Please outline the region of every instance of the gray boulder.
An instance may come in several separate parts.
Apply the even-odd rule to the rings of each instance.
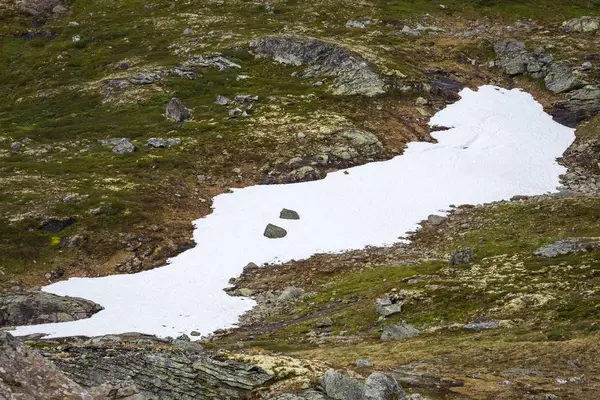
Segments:
[[[461,249],[454,252],[452,254],[449,261],[449,265],[455,265],[466,264],[470,263],[473,259],[473,249],[471,248],[464,248],[466,249]]]
[[[600,243],[594,240],[579,238],[570,238],[566,239],[562,239],[534,250],[534,255],[541,257],[545,257],[550,258],[562,255],[582,253],[596,251],[600,251]]]
[[[364,397],[367,400],[406,400],[406,394],[395,378],[391,375],[384,374],[379,372],[374,372],[366,379]]]
[[[276,239],[285,237],[287,235],[287,231],[286,230],[282,228],[272,224],[268,224],[264,232],[264,236],[271,239]]]
[[[280,213],[280,218],[282,219],[295,220],[299,220],[300,218],[299,214],[296,211],[283,208]]]
[[[166,138],[168,139],[160,138],[149,138],[146,144],[148,147],[161,148],[169,148],[175,146],[181,145],[182,141],[178,138]]]
[[[500,326],[498,321],[493,320],[486,317],[481,317],[463,326],[463,329],[470,331],[480,332],[480,331],[498,328]]]
[[[573,32],[582,33],[592,33],[600,29],[600,18],[598,17],[584,16],[584,17],[573,19],[563,22],[562,27],[561,27],[563,31],[569,33]]]
[[[134,152],[137,151],[137,147],[129,141],[126,140],[121,142],[112,149],[112,152],[116,154],[129,154]]]
[[[225,96],[217,95],[216,104],[224,106],[227,105],[231,103],[231,100]]]
[[[364,393],[365,390],[364,383],[356,379],[347,376],[335,370],[327,370],[321,378],[320,382],[326,394],[330,397],[337,400],[365,400]]]
[[[585,86],[586,82],[581,79],[577,72],[573,71],[567,64],[555,64],[545,78],[546,87],[552,92],[557,93],[567,92]]]
[[[72,321],[91,317],[94,314],[102,310],[103,307],[91,301],[85,299],[74,297],[60,296],[53,294],[39,291],[33,292],[26,292],[8,293],[0,294],[0,326],[7,326],[30,325]]]
[[[412,325],[408,324],[403,320],[400,324],[388,325],[384,326],[383,332],[380,339],[384,341],[402,340],[412,338],[419,336],[420,332],[417,328]]]
[[[435,226],[441,225],[446,218],[447,217],[436,215],[429,215],[427,219],[427,221],[430,225]]]
[[[166,107],[166,117],[176,122],[183,122],[189,120],[191,116],[189,109],[177,98],[172,98],[168,103]]]
[[[395,295],[386,295],[376,300],[376,310],[378,314],[385,318],[393,315],[400,314],[402,310],[403,300],[399,297]]]
[[[279,295],[277,300],[280,302],[294,302],[300,300],[303,296],[305,291],[301,288],[295,287],[288,287],[283,290],[281,294]]]
[[[299,76],[305,78],[311,78],[319,76],[325,76],[334,78],[333,93],[340,95],[358,95],[373,96],[385,93],[386,85],[384,81],[366,61],[359,55],[337,44],[322,40],[300,36],[286,35],[276,35],[263,38],[250,43],[257,57],[269,57],[280,63],[295,66],[308,66]]]

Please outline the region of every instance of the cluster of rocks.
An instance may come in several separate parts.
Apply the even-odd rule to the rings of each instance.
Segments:
[[[568,172],[561,176],[561,183],[563,187],[569,190],[587,195],[596,195],[600,194],[600,141],[595,138],[586,139],[580,138],[571,145],[567,151],[563,154],[562,163],[568,167]],[[597,129],[590,125],[589,128],[593,129]]]
[[[116,154],[129,154],[134,152],[138,150],[137,146],[136,146],[127,138],[113,138],[109,139],[103,139],[99,140],[99,143],[104,146],[112,146],[112,152]]]
[[[103,307],[91,301],[84,299],[75,297],[61,296],[49,293],[37,291],[23,292],[0,293],[0,327],[9,326],[31,325],[48,323],[65,322],[88,318],[103,309]]]
[[[247,312],[240,317],[240,324],[248,326],[263,321],[271,315],[284,314],[292,312],[296,303],[303,299],[306,294],[302,288],[296,287],[288,287],[281,291],[268,290],[255,294],[253,290],[235,287],[225,290],[232,295],[254,295],[254,299],[257,304],[253,309]]]
[[[332,93],[340,95],[356,95],[375,96],[386,92],[386,84],[376,71],[359,55],[337,44],[318,39],[291,35],[273,35],[251,42],[250,45],[257,57],[269,57],[280,63],[295,66],[308,66],[303,72],[295,75],[304,78],[311,78],[321,76],[333,78]]]
[[[216,104],[223,106],[230,106],[228,113],[229,118],[249,117],[253,114],[255,107],[255,103],[259,101],[258,96],[254,96],[243,94],[239,94],[234,96],[233,100],[221,95],[217,95]]]
[[[584,17],[572,19],[564,22],[561,27],[562,30],[567,33],[594,33],[600,29],[600,18],[598,17],[584,16]]]
[[[574,68],[564,62],[555,62],[554,56],[541,47],[529,52],[524,42],[512,39],[506,39],[496,43],[494,48],[499,57],[494,64],[498,66],[508,75],[513,76],[525,74],[535,78],[544,78],[547,89],[555,93],[566,93],[566,100],[559,102],[551,113],[556,121],[573,128],[580,122],[600,112],[600,88],[588,84],[585,79],[584,72],[590,69],[594,66],[589,62],[584,63],[581,67]]]
[[[292,158],[285,163],[274,166],[262,177],[262,184],[294,183],[322,179],[326,174],[326,170],[332,168],[345,168],[357,165],[365,162],[384,159],[386,155],[384,146],[376,135],[367,131],[355,129],[337,131],[328,138],[329,143],[320,146],[314,153],[300,157]]]

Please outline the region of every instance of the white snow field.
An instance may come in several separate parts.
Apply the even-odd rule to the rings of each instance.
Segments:
[[[338,252],[373,245],[390,245],[407,232],[417,228],[417,223],[432,213],[439,213],[451,204],[476,204],[509,198],[514,195],[535,195],[555,191],[564,169],[555,162],[574,140],[574,131],[555,122],[530,95],[519,90],[508,90],[484,85],[477,92],[466,88],[460,94],[461,100],[436,114],[429,124],[453,128],[433,133],[438,143],[410,143],[402,156],[383,162],[377,162],[329,174],[324,180],[296,184],[249,187],[215,197],[213,214],[195,221],[194,239],[198,246],[171,259],[168,266],[131,275],[117,275],[100,278],[73,278],[47,286],[43,290],[60,295],[84,297],[100,304],[106,309],[88,319],[64,323],[17,327],[16,334],[46,333],[53,337],[77,335],[97,335],[136,332],[173,337],[196,330],[204,335],[217,329],[234,326],[240,315],[255,304],[250,298],[229,297],[223,290],[231,277],[238,276],[247,263],[283,262],[293,259],[303,259],[320,252]],[[284,239],[268,239],[262,235],[268,222],[283,227],[289,232]],[[300,213],[300,220],[280,220],[279,213],[283,207]]]

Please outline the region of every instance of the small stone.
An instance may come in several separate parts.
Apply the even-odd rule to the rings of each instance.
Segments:
[[[593,67],[592,63],[589,61],[587,61],[583,63],[579,69],[582,71],[586,71],[592,69]]]
[[[299,220],[300,218],[299,214],[296,211],[283,208],[280,213],[280,217],[281,219],[294,220]]]
[[[402,309],[403,302],[395,296],[387,295],[383,297],[376,300],[376,310],[378,314],[385,318],[394,315],[401,313]]]
[[[180,336],[175,339],[177,340],[184,341],[188,342],[192,340],[185,334],[184,334],[180,335]]]
[[[304,290],[302,288],[294,287],[289,287],[285,289],[284,289],[282,293],[279,295],[278,300],[279,301],[285,302],[296,301],[302,298],[304,294]]]
[[[356,361],[356,366],[362,368],[370,367],[372,366],[372,362],[370,360],[364,359],[359,359],[357,360]]]
[[[247,288],[240,288],[238,291],[238,292],[241,296],[248,297],[249,297],[255,294],[255,291],[251,289]]]
[[[244,113],[244,111],[239,108],[234,108],[230,110],[229,110],[228,114],[230,119],[236,118]]]
[[[190,28],[188,27],[189,28],[185,28],[183,32],[184,35],[191,35],[195,32]]]
[[[72,37],[72,42],[75,43],[80,41],[81,39],[82,38],[78,35],[76,35]]]
[[[197,337],[201,335],[201,333],[197,331],[191,331],[190,334],[190,336]]]
[[[272,224],[268,224],[264,232],[264,236],[271,239],[276,239],[285,237],[287,235],[287,231],[286,230],[282,228]]]
[[[499,321],[492,320],[486,317],[482,317],[475,320],[463,326],[463,329],[470,331],[480,332],[481,330],[495,329],[499,327]]]
[[[19,142],[15,142],[11,144],[11,150],[14,151],[18,151],[22,148],[22,144]]]
[[[418,97],[415,102],[416,105],[419,106],[423,106],[428,104],[428,100],[422,97]]]
[[[218,95],[217,94],[216,104],[221,105],[227,105],[231,103],[231,100],[224,96]]]
[[[123,139],[119,139],[119,142],[113,147],[112,152],[116,154],[128,154],[137,151],[137,147],[133,144],[128,140],[128,139],[124,138]]]

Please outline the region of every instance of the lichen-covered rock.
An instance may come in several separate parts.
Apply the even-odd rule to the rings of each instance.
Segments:
[[[30,325],[72,321],[87,318],[102,310],[103,307],[91,301],[84,299],[75,297],[61,296],[44,292],[39,291],[35,292],[28,292],[8,293],[0,294],[0,326],[7,326]]]
[[[360,95],[373,96],[385,93],[386,85],[384,81],[366,61],[359,55],[337,44],[318,39],[300,36],[284,35],[275,35],[252,41],[250,45],[258,57],[271,57],[276,61],[284,64],[296,66],[309,66],[306,70],[298,75],[305,77],[327,76],[334,78],[333,93],[341,95]]]
[[[600,242],[593,240],[582,238],[569,238],[567,239],[563,239],[539,248],[534,251],[534,255],[549,258],[556,257],[562,255],[582,253],[600,250]]]
[[[188,108],[177,98],[172,98],[168,103],[166,107],[166,117],[176,122],[183,122],[189,120],[191,116]]]
[[[562,26],[562,30],[568,33],[572,32],[585,33],[591,33],[596,31],[600,29],[600,18],[588,16],[584,16],[584,17],[573,19],[563,22]]]
[[[149,138],[146,144],[148,147],[161,148],[169,148],[175,146],[181,145],[182,141],[178,138]]]
[[[378,314],[385,318],[394,315],[402,313],[403,298],[395,294],[389,294],[377,299],[376,300],[376,310]]]
[[[366,379],[364,396],[365,400],[406,400],[406,394],[395,378],[391,375],[378,372],[374,372]]]
[[[46,400],[50,399],[73,400],[94,400],[90,393],[67,377],[57,368],[34,351],[26,349],[24,345],[7,332],[0,331],[0,398],[10,400]]]
[[[137,151],[137,147],[128,140],[126,139],[120,139],[120,141],[113,147],[112,152],[116,154],[129,154],[134,152]]]
[[[470,331],[480,332],[480,331],[499,328],[500,325],[498,321],[493,320],[486,317],[482,317],[475,320],[463,326],[463,329]]]
[[[384,326],[382,334],[380,340],[385,341],[402,340],[411,338],[419,336],[420,332],[417,328],[412,325],[408,324],[403,320],[400,324],[388,325]]]
[[[505,39],[495,44],[494,48],[498,56],[497,65],[504,70],[507,75],[513,76],[523,74],[528,74],[535,78],[541,78],[545,77],[553,64],[554,58],[551,54],[547,53],[543,48],[538,48],[531,52],[527,50],[524,42],[519,41],[512,39]]]
[[[347,376],[335,370],[328,370],[321,378],[320,382],[326,394],[332,398],[338,400],[364,400],[364,383],[356,379]]]

